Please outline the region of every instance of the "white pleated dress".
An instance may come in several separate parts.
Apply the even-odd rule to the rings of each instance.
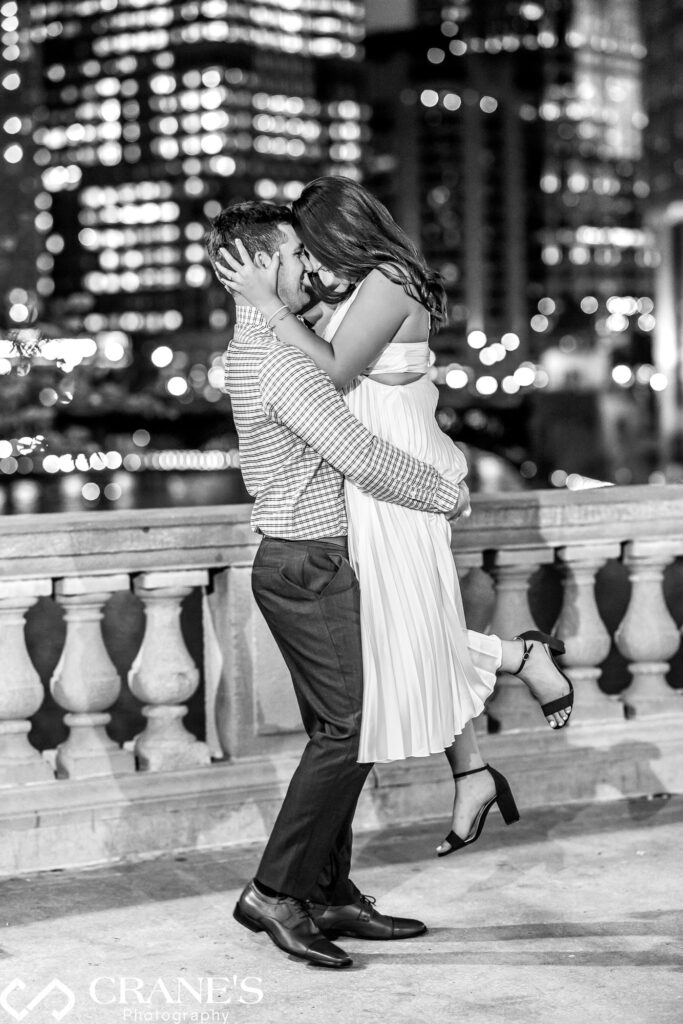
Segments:
[[[460,587],[450,547],[451,527],[443,515],[418,511],[378,500],[346,481],[345,490],[349,529],[349,556],[360,583],[364,696],[358,762],[385,762],[444,751],[472,718],[480,714],[494,686],[501,659],[500,638],[466,630]],[[411,384],[388,386],[363,375],[345,395],[349,409],[371,432],[436,468],[447,478],[460,482],[468,472],[464,455],[439,427],[435,417],[438,392],[427,373],[431,353],[427,342],[389,344],[368,371],[373,373],[420,372],[425,375]],[[336,309],[323,335],[330,341],[358,292],[358,288]]]

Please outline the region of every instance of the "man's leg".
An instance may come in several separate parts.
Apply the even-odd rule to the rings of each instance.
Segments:
[[[271,889],[301,899],[311,898],[320,902],[351,903],[359,893],[348,877],[351,846],[350,823],[361,790],[372,765],[356,763],[362,705],[362,669],[358,583],[343,548],[322,542],[281,541],[267,538],[263,542],[255,560],[252,580],[254,595],[288,666],[309,739],[300,762],[292,778],[256,875],[258,881]]]

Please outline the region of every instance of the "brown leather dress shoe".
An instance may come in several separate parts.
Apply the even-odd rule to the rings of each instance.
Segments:
[[[276,945],[286,953],[319,966],[338,968],[350,967],[353,961],[342,949],[332,943],[322,934],[301,901],[288,897],[269,897],[260,893],[251,881],[244,889],[235,906],[233,916],[240,924],[254,932],[265,931]]]
[[[424,923],[416,919],[397,918],[382,914],[374,908],[375,899],[361,894],[357,901],[351,904],[339,906],[333,906],[307,901],[307,906],[313,920],[323,933],[332,937],[342,935],[373,940],[394,940],[414,937],[425,933],[427,929]]]

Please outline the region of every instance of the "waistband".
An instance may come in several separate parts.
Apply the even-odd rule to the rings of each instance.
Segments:
[[[268,543],[282,544],[288,546],[296,546],[307,547],[316,546],[336,548],[346,550],[348,543],[348,537],[343,535],[332,537],[310,538],[282,538],[269,535],[263,535],[261,544]]]

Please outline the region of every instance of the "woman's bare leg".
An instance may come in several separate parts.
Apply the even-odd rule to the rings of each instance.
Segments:
[[[451,829],[464,840],[469,834],[476,816],[482,806],[495,795],[495,784],[489,772],[476,770],[484,767],[473,723],[469,721],[450,747],[444,751],[453,775],[472,771],[476,773],[457,779]],[[540,642],[533,641],[533,646],[519,676],[526,685],[535,699],[541,704],[561,696],[567,692],[567,685]],[[524,654],[524,643],[520,640],[501,640],[500,672],[517,673]],[[569,718],[569,707],[546,718],[551,726],[556,728]],[[442,843],[436,850],[443,853],[448,847],[448,843]]]
[[[469,721],[450,747],[444,751],[453,775],[474,771],[475,773],[456,780],[456,789],[451,829],[464,840],[470,834],[473,823],[481,807],[495,795],[495,784],[489,772],[475,770],[483,768],[485,763],[481,755],[473,723]],[[533,645],[519,676],[536,700],[542,704],[566,694],[568,685],[553,663],[542,643],[532,640]],[[520,640],[501,640],[501,659],[499,672],[517,673],[525,652],[524,642]],[[546,717],[551,726],[557,729],[569,716],[570,706],[559,712]],[[444,853],[449,844],[443,842],[436,850]]]
[[[495,795],[495,784],[489,772],[481,771],[457,780],[451,828],[459,837],[466,838],[469,834],[477,814],[482,806]],[[452,745],[444,751],[453,775],[482,768],[485,764],[481,755],[473,722],[468,722],[462,733],[455,737]],[[443,842],[437,849],[438,853],[445,851],[449,844]]]

